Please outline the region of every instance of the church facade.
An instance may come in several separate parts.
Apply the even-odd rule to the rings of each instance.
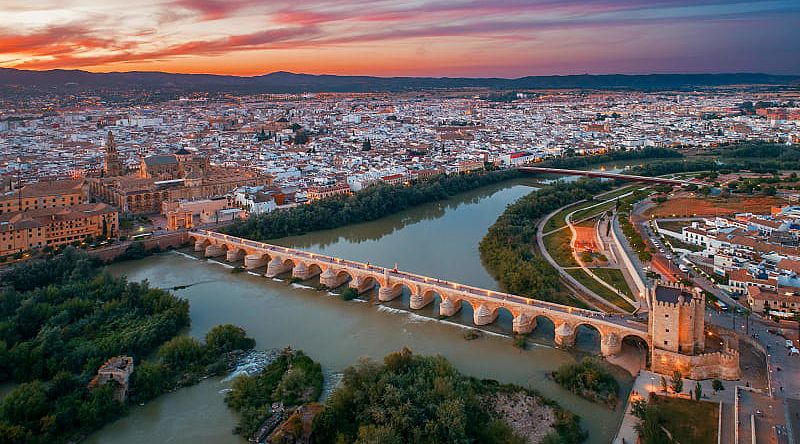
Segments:
[[[89,183],[90,197],[117,207],[122,214],[137,215],[161,213],[163,202],[182,200],[192,200],[223,196],[240,186],[250,186],[271,185],[272,177],[247,168],[212,166],[209,159],[182,148],[175,153],[151,156],[141,159],[138,171],[126,171],[117,151],[113,135],[109,132],[105,153],[105,159],[102,177],[90,179]]]

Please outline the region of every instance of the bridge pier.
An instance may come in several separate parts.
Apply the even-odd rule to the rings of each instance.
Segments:
[[[524,313],[520,313],[518,316],[514,317],[512,325],[513,325],[513,332],[517,334],[527,334],[532,332],[536,328],[537,324],[535,317],[530,316]]]
[[[235,249],[235,248],[227,251],[226,257],[226,261],[229,262],[235,262],[242,259],[243,258],[245,254],[243,250]]]
[[[360,294],[367,292],[373,289],[377,282],[373,279],[364,278],[360,277],[355,278],[350,280],[349,287],[354,289]]]
[[[347,279],[347,275],[342,275],[340,278],[337,272],[330,268],[327,268],[320,276],[320,284],[330,289],[337,288],[345,283]]]
[[[556,346],[563,348],[568,348],[574,346],[575,342],[576,333],[574,329],[568,324],[565,322],[556,327],[555,330],[554,343],[555,341]]]
[[[195,242],[194,247],[194,251],[198,252],[205,251],[207,245],[208,246],[209,245],[208,241],[204,240],[199,240]]]
[[[425,294],[418,294],[416,295],[412,294],[410,300],[410,308],[416,310],[422,309],[427,305],[433,302],[434,298],[433,293],[429,292]]]
[[[403,286],[398,286],[394,288],[388,286],[386,287],[380,287],[378,293],[378,297],[379,301],[383,302],[387,302],[392,300],[402,295],[403,290]]]
[[[450,299],[443,299],[439,306],[439,310],[440,316],[450,317],[456,314],[461,308],[461,301],[454,301]]]
[[[493,311],[487,308],[485,305],[481,304],[478,309],[474,311],[474,324],[478,326],[486,325],[491,323],[495,321],[498,315],[498,311],[496,310]]]
[[[281,258],[276,256],[269,262],[267,266],[267,270],[265,276],[272,278],[279,275],[291,270],[293,265],[285,265]]]
[[[244,257],[244,267],[248,270],[252,270],[263,267],[267,264],[268,258],[261,254],[255,253],[257,254],[249,254]]]
[[[314,270],[308,267],[304,263],[300,263],[292,269],[292,277],[297,278],[303,280],[307,280],[321,273],[318,269]]]
[[[601,352],[602,356],[606,357],[615,355],[620,353],[622,348],[622,342],[618,335],[614,333],[609,333],[601,336]]]
[[[226,254],[226,250],[219,246],[211,244],[207,246],[204,253],[205,257],[210,258],[218,257]]]

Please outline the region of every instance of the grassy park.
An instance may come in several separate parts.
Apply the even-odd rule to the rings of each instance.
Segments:
[[[664,426],[672,435],[675,442],[701,444],[713,444],[717,443],[719,404],[707,401],[697,401],[681,398],[654,396],[650,402],[658,408],[661,417],[664,421]]]

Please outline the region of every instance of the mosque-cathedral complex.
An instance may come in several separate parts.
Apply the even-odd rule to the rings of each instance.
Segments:
[[[128,171],[117,150],[113,135],[109,131],[105,149],[105,160],[102,177],[89,179],[90,194],[96,199],[117,207],[122,214],[148,214],[162,212],[162,202],[201,199],[224,195],[237,187],[250,186],[271,185],[272,177],[247,168],[211,165],[209,159],[182,148],[173,154],[157,155],[141,158],[138,170]]]

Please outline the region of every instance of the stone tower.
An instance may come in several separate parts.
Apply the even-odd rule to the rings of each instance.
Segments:
[[[114,177],[124,175],[124,167],[117,151],[113,133],[109,130],[105,150],[105,159],[103,173],[104,177]]]
[[[728,337],[705,330],[704,314],[705,298],[701,290],[671,283],[657,281],[649,293],[651,308],[649,316],[649,328],[652,340],[651,347],[651,370],[662,375],[671,375],[677,370],[685,377],[691,379],[702,379],[717,378],[729,380],[739,379],[741,375],[739,364],[739,353],[736,347],[738,342],[735,336]],[[721,340],[719,348],[712,342],[707,350],[706,335],[714,335],[714,340]]]
[[[705,297],[699,289],[691,289],[682,285],[663,282],[658,282],[650,291],[652,309],[649,318],[651,332],[653,340],[653,347],[675,353],[687,355],[694,355],[702,353],[705,349],[704,316]]]

